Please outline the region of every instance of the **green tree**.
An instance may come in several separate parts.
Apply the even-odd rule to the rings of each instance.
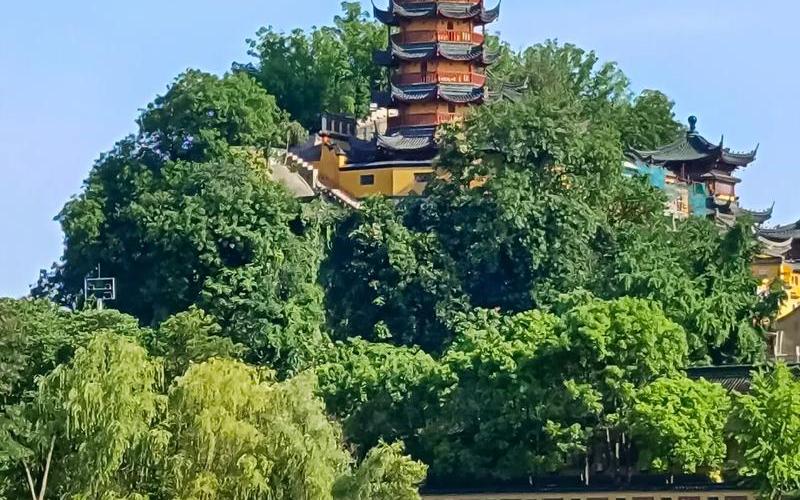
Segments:
[[[713,222],[694,218],[677,225],[677,231],[659,221],[640,226],[622,225],[602,243],[606,253],[616,257],[609,260],[595,293],[604,296],[632,296],[645,298],[659,302],[669,318],[683,326],[687,333],[692,361],[696,363],[752,363],[762,360],[764,355],[762,320],[775,315],[775,301],[756,294],[757,282],[752,275],[750,265],[758,248],[750,227],[743,223],[722,235]]]
[[[433,234],[416,232],[404,226],[391,202],[387,200],[373,199],[365,201],[363,209],[346,217],[337,228],[325,266],[326,299],[330,321],[338,336],[344,338],[358,334],[369,340],[388,341],[402,345],[418,345],[430,351],[440,351],[449,339],[446,318],[465,307],[465,300],[454,274],[455,264],[442,250]]]
[[[615,62],[602,62],[594,51],[587,51],[572,44],[560,44],[552,39],[515,53],[502,45],[500,63],[492,69],[492,80],[499,83],[525,84],[526,92],[538,95],[557,95],[565,93],[577,98],[585,105],[584,115],[588,120],[610,124],[619,133],[623,147],[643,149],[652,148],[671,142],[683,128],[674,118],[673,102],[661,92],[654,90],[647,90],[636,96],[631,89],[629,80]]]
[[[233,343],[229,338],[221,337],[222,329],[214,318],[193,306],[190,310],[170,317],[155,330],[151,330],[147,336],[145,343],[151,355],[159,357],[163,359],[166,378],[169,381],[183,374],[192,363],[198,363],[206,361],[212,358],[243,358],[246,350],[242,345]]]
[[[135,319],[113,310],[96,311],[90,310],[73,313],[45,300],[22,300],[0,299],[0,339],[7,339],[13,343],[16,362],[13,369],[13,377],[9,379],[3,397],[6,404],[15,404],[36,389],[36,379],[49,373],[58,366],[69,361],[77,349],[85,346],[98,333],[111,331],[138,340],[143,334]]]
[[[443,393],[443,406],[427,427],[425,438],[434,477],[456,477],[466,479],[513,479],[556,470],[584,451],[588,433],[582,424],[582,416],[596,412],[597,404],[587,387],[578,384],[566,383],[558,366],[550,363],[550,353],[564,349],[557,332],[558,318],[536,311],[506,317],[490,311],[477,311],[460,319],[456,327],[456,339],[442,360],[456,379],[456,385]]]
[[[316,384],[313,376],[306,374],[278,383],[272,372],[229,360],[212,360],[192,367],[170,388],[167,418],[154,435],[156,448],[160,450],[161,436],[168,436],[169,442],[163,450],[163,461],[158,462],[160,482],[159,495],[171,498],[251,498],[265,496],[276,498],[353,499],[396,498],[383,493],[396,492],[403,498],[418,498],[417,488],[424,477],[425,467],[403,456],[401,445],[381,446],[368,453],[364,462],[353,471],[350,456],[342,449],[339,427],[327,418],[322,401],[315,396]]]
[[[159,153],[173,160],[182,159],[193,161],[202,161],[213,155],[215,148],[230,146],[246,146],[266,148],[300,140],[297,127],[291,124],[287,114],[279,108],[274,97],[266,92],[252,77],[240,72],[219,77],[196,70],[190,70],[178,76],[165,95],[157,97],[142,113],[138,121],[142,138]]]
[[[249,498],[269,496],[276,498],[330,498],[334,482],[346,469],[349,458],[339,445],[339,431],[325,416],[321,402],[313,396],[314,382],[308,375],[277,384],[273,372],[246,366],[235,361],[213,360],[190,367],[185,376],[177,379],[169,394],[169,413],[161,428],[170,438],[163,463],[161,495],[171,498]]]
[[[800,384],[788,366],[778,364],[773,370],[759,373],[753,377],[750,394],[739,396],[735,401],[733,415],[733,436],[738,446],[737,453],[738,473],[749,481],[766,497],[773,499],[796,496],[800,491],[800,410]]]
[[[308,33],[297,29],[288,34],[277,32],[271,27],[260,29],[255,40],[250,40],[250,55],[256,60],[255,64],[234,65],[235,69],[252,74],[268,92],[276,96],[278,104],[306,127],[312,129],[319,126],[318,116],[322,112],[347,113],[362,116],[368,114],[373,88],[383,81],[381,69],[371,61],[373,52],[386,47],[387,39],[385,28],[377,22],[372,21],[359,2],[342,2],[343,14],[334,18],[334,26],[314,28]]]
[[[67,204],[59,217],[65,232],[65,252],[57,280],[62,284],[62,298],[80,294],[84,277],[100,262],[105,273],[117,277],[118,298],[114,306],[137,317],[142,323],[153,325],[195,304],[214,316],[223,325],[225,335],[249,348],[251,359],[274,362],[282,369],[293,370],[307,362],[312,347],[322,341],[322,293],[315,281],[322,253],[321,236],[313,224],[303,224],[303,208],[281,187],[263,178],[263,164],[245,151],[231,151],[213,161],[200,163],[181,161],[164,163],[154,172],[136,157],[133,144],[123,142],[114,153],[100,160],[90,175],[82,194]]]
[[[49,496],[94,497],[113,492],[122,496],[135,492],[138,478],[125,476],[137,474],[124,466],[131,465],[136,450],[148,436],[151,425],[162,402],[157,390],[161,369],[134,340],[111,333],[101,333],[91,340],[85,348],[80,348],[71,362],[58,367],[42,379],[30,409],[36,439],[31,444],[37,466],[33,467],[34,477],[41,477],[41,483],[36,487],[53,493]]]
[[[529,95],[516,102],[498,102],[472,113],[461,127],[455,126],[443,132],[440,163],[447,168],[449,178],[433,181],[424,200],[409,200],[405,208],[407,224],[421,232],[432,232],[437,236],[446,252],[458,265],[457,274],[473,306],[489,308],[499,307],[511,313],[547,307],[561,294],[589,285],[594,279],[600,256],[593,252],[593,240],[603,219],[599,209],[605,198],[605,186],[619,176],[622,156],[618,143],[607,128],[589,127],[581,115],[582,104],[570,95],[546,96]]]
[[[638,392],[627,420],[631,435],[639,450],[639,460],[643,468],[663,472],[694,474],[701,470],[710,475],[719,474],[727,456],[727,447],[725,431],[731,406],[731,400],[725,389],[719,385],[702,380],[683,378],[661,378],[647,385]]]
[[[419,485],[425,480],[427,467],[419,462],[415,462],[403,454],[405,448],[399,443],[389,445],[382,443],[369,451],[365,459],[352,474],[339,479],[334,488],[335,493],[334,497],[338,500],[414,500],[419,499]]]
[[[428,459],[424,454],[426,438],[425,429],[428,422],[439,413],[443,394],[453,385],[454,381],[447,368],[429,355],[416,348],[406,348],[383,344],[371,343],[358,339],[340,344],[331,353],[325,363],[316,369],[319,380],[319,392],[324,399],[328,410],[342,421],[346,440],[358,447],[358,454],[363,456],[369,449],[383,441],[391,442],[403,440],[415,456]]]

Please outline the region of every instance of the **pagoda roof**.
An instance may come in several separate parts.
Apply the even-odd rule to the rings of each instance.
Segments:
[[[755,160],[758,149],[758,146],[752,152],[734,152],[724,146],[724,139],[717,144],[710,142],[697,132],[696,127],[697,118],[690,117],[690,129],[686,134],[674,142],[655,150],[647,151],[632,150],[631,154],[636,158],[651,164],[661,165],[678,164],[694,162],[715,162],[728,167],[732,170],[738,167],[747,166]]]
[[[387,131],[387,134],[376,134],[372,140],[367,141],[351,137],[348,161],[352,164],[364,164],[378,162],[383,160],[412,161],[430,160],[436,155],[435,127],[407,127]]]
[[[725,227],[732,228],[738,219],[744,217],[751,219],[756,226],[760,226],[772,218],[772,209],[764,211],[757,211],[745,209],[738,206],[739,205],[730,205],[724,206],[719,204],[718,207],[722,207],[726,210],[715,209],[715,217],[716,221]],[[760,228],[756,231],[760,232]]]
[[[773,206],[765,210],[753,210],[742,208],[737,205],[733,207],[733,211],[736,216],[739,217],[743,216],[752,219],[755,224],[759,225],[765,223],[772,218],[774,207],[774,203]]]
[[[379,92],[374,95],[374,99],[379,106],[387,107],[394,103],[408,103],[423,102],[438,99],[454,103],[474,103],[484,100],[486,92],[484,87],[470,84],[439,83],[441,84],[434,84],[392,85],[388,92]]]
[[[497,58],[498,54],[488,51],[483,44],[476,44],[456,42],[437,42],[410,44],[401,45],[393,42],[387,50],[375,51],[374,60],[376,64],[384,66],[393,66],[399,61],[424,61],[433,59],[438,57],[454,61],[464,61],[475,62],[485,65],[491,65]]]
[[[451,19],[472,19],[484,24],[492,23],[499,17],[500,9],[500,3],[494,9],[486,9],[484,3],[478,0],[473,3],[452,2],[444,1],[433,1],[422,3],[405,4],[396,0],[390,0],[387,10],[382,10],[373,4],[374,17],[379,21],[390,26],[399,26],[400,19],[415,19],[437,17],[443,17]]]
[[[791,251],[792,247],[793,239],[790,238],[782,241],[774,241],[761,236],[756,236],[760,246],[760,253],[759,257],[764,258],[782,258]]]
[[[800,221],[798,221],[793,223],[785,225],[780,225],[773,228],[760,228],[758,232],[759,236],[775,241],[783,241],[789,239],[796,239],[800,238]]]

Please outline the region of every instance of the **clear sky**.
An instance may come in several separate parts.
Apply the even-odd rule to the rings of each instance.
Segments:
[[[189,67],[222,73],[235,61],[247,60],[245,42],[260,26],[271,25],[284,30],[328,23],[338,9],[339,0],[139,0],[131,2],[101,0],[27,1],[0,1],[0,295],[23,296],[41,268],[46,268],[61,255],[61,230],[53,220],[65,201],[79,190],[95,158],[133,130],[136,114],[178,74]],[[617,61],[632,80],[636,89],[658,88],[675,99],[680,119],[697,114],[701,133],[714,140],[724,134],[726,145],[745,151],[761,143],[758,161],[744,173],[740,192],[744,206],[761,209],[776,202],[776,223],[800,219],[798,141],[800,62],[800,3],[795,0],[672,0],[665,2],[634,0],[504,0],[500,22],[492,26],[517,48],[551,38],[597,50],[602,59]]]

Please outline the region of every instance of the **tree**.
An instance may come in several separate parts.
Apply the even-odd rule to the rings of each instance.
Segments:
[[[113,310],[87,310],[74,313],[65,310],[50,302],[43,300],[22,300],[0,299],[0,339],[7,339],[13,342],[15,361],[11,377],[7,381],[6,391],[2,394],[4,404],[10,405],[20,402],[29,393],[35,390],[37,378],[44,376],[60,365],[69,362],[77,349],[84,347],[97,333],[109,331],[138,340],[143,334],[135,319]]]
[[[738,446],[737,452],[738,472],[742,477],[747,479],[765,496],[771,499],[779,499],[785,496],[796,496],[800,489],[800,408],[800,384],[787,366],[780,364],[772,370],[758,373],[753,377],[750,394],[738,396],[734,404],[733,419],[733,436]]]
[[[340,478],[335,486],[335,499],[340,500],[414,500],[419,499],[419,485],[425,480],[427,467],[419,462],[415,462],[403,455],[405,449],[401,443],[396,443],[392,445],[382,443],[369,451],[366,458],[351,475]]]
[[[342,338],[359,335],[369,340],[388,341],[401,345],[418,345],[432,352],[441,351],[449,339],[447,320],[454,312],[465,309],[465,298],[454,275],[455,263],[443,251],[433,234],[416,232],[404,226],[391,202],[373,198],[365,202],[363,209],[347,216],[339,225],[333,239],[323,275],[326,286],[326,298],[329,320],[338,336]]]
[[[703,380],[693,380],[682,378],[661,378],[647,385],[637,393],[627,421],[631,435],[639,451],[639,460],[642,467],[661,472],[693,474],[703,471],[712,476],[719,474],[727,456],[727,447],[725,431],[732,402],[725,389],[719,385]]]
[[[276,498],[367,499],[396,494],[403,498],[418,498],[417,489],[424,476],[425,467],[403,456],[402,444],[378,446],[357,469],[342,445],[340,428],[326,416],[322,400],[316,396],[316,379],[308,373],[278,383],[273,371],[228,359],[200,360],[221,343],[203,334],[219,330],[208,317],[196,310],[172,318],[160,328],[165,335],[154,346],[160,348],[175,341],[172,353],[179,354],[178,363],[195,358],[183,375],[175,379],[166,393],[161,360],[150,356],[136,338],[151,339],[152,331],[132,336],[123,329],[105,328],[89,333],[96,317],[82,323],[80,337],[88,340],[70,359],[39,379],[36,390],[6,413],[22,420],[12,435],[22,444],[16,448],[0,447],[0,493],[21,498],[26,475],[28,492],[36,498],[55,496],[135,500],[150,498],[222,498],[243,499],[261,495]],[[185,341],[185,330],[192,332],[194,343]],[[6,419],[0,419],[0,431],[6,433]],[[67,322],[81,315],[65,312]],[[203,347],[194,352],[186,347]]]
[[[699,364],[750,363],[762,360],[764,355],[762,320],[775,314],[775,301],[756,294],[757,283],[750,270],[750,263],[757,250],[757,243],[748,224],[741,224],[724,234],[710,221],[693,218],[678,225],[676,231],[656,221],[651,224],[634,228],[624,224],[604,242],[606,253],[616,257],[609,261],[596,293],[602,296],[633,296],[658,301],[670,319],[683,326],[687,333],[692,361]]]
[[[225,74],[222,78],[196,70],[190,70],[178,76],[165,95],[157,97],[142,113],[138,120],[141,138],[162,155],[174,160],[202,161],[214,155],[215,148],[230,146],[247,146],[263,148],[294,143],[302,139],[296,126],[290,123],[287,113],[278,107],[275,97],[269,94],[251,77],[244,73]]]
[[[250,348],[250,359],[273,362],[281,370],[294,370],[308,361],[310,347],[322,341],[322,292],[315,283],[322,252],[321,237],[311,221],[304,226],[301,206],[281,187],[263,178],[263,165],[245,152],[231,151],[210,162],[167,161],[154,172],[136,158],[132,144],[124,143],[112,154],[100,160],[87,181],[83,194],[68,203],[59,217],[65,232],[65,251],[59,276],[64,297],[79,294],[85,277],[99,262],[106,273],[117,278],[119,296],[114,306],[137,317],[144,324],[153,325],[195,304],[214,316],[223,327],[225,335]]]
[[[79,349],[71,363],[58,367],[41,381],[30,410],[36,436],[31,445],[40,466],[32,469],[41,472],[41,489],[55,493],[50,496],[95,496],[113,492],[123,496],[134,492],[138,481],[126,476],[127,471],[123,464],[131,464],[133,454],[147,436],[161,404],[156,385],[160,379],[160,366],[148,358],[146,351],[131,339],[110,333],[102,333],[93,338],[85,348]]]
[[[442,396],[455,382],[447,368],[429,355],[416,348],[406,348],[354,339],[346,343],[338,344],[323,364],[316,369],[319,380],[319,392],[325,401],[327,410],[342,421],[346,440],[356,446],[359,456],[363,456],[368,450],[382,442],[405,441],[414,457],[429,458],[425,455],[426,425],[439,413]]]
[[[456,385],[442,393],[442,408],[427,427],[424,439],[434,478],[489,479],[507,480],[554,471],[585,450],[587,431],[582,424],[584,417],[596,411],[597,403],[584,385],[567,383],[558,366],[549,363],[553,351],[564,349],[556,330],[558,318],[536,311],[506,317],[490,311],[478,311],[461,318],[456,327],[456,339],[442,360],[456,379]]]
[[[10,364],[9,377],[1,379],[6,383],[0,397],[0,498],[5,494],[11,495],[24,477],[20,463],[31,456],[31,444],[39,435],[26,416],[24,410],[36,393],[37,381],[59,366],[70,361],[78,349],[85,348],[94,335],[105,332],[113,332],[131,339],[141,338],[143,334],[134,319],[111,310],[70,313],[47,301],[41,300],[19,300],[1,299],[0,304],[0,353],[0,357],[9,356],[14,360],[13,368]],[[49,443],[41,445],[47,447]]]
[[[190,310],[171,317],[161,324],[157,330],[151,330],[145,341],[147,347],[151,355],[159,357],[163,359],[166,378],[169,381],[183,374],[192,363],[198,363],[206,361],[212,358],[243,358],[246,350],[241,344],[235,344],[229,338],[221,337],[222,329],[214,318],[193,306]]]
[[[313,396],[314,380],[304,376],[280,384],[275,382],[273,373],[231,361],[213,360],[190,367],[186,375],[176,381],[169,394],[169,416],[161,428],[171,438],[163,462],[161,494],[171,498],[248,498],[270,496],[277,498],[330,498],[334,481],[346,468],[349,458],[340,447],[338,430],[325,416],[321,403]]]
[[[524,84],[528,93],[539,95],[557,95],[565,93],[577,98],[585,104],[584,117],[593,122],[610,124],[619,133],[623,147],[643,149],[653,148],[673,141],[682,129],[681,125],[675,121],[673,109],[674,103],[664,94],[655,90],[646,90],[637,96],[631,91],[629,79],[614,62],[601,62],[595,51],[587,51],[572,44],[560,44],[552,39],[515,53],[506,46],[502,46],[500,63],[492,69],[492,81],[499,83]]]
[[[279,185],[269,180],[263,149],[286,140],[295,128],[270,95],[249,76],[239,73],[219,77],[191,70],[179,77],[166,93],[142,111],[138,133],[119,142],[115,148],[97,161],[80,195],[69,201],[58,217],[65,234],[64,256],[51,274],[44,277],[34,295],[52,297],[71,307],[81,306],[83,280],[100,265],[105,272],[118,278],[118,300],[113,305],[139,319],[143,324],[153,326],[194,304],[204,309],[221,323],[224,334],[247,346],[252,360],[274,361],[279,369],[293,371],[308,361],[310,346],[322,341],[322,296],[315,279],[322,253],[316,213],[307,218],[306,211]]]
[[[409,200],[405,210],[407,224],[418,231],[434,233],[451,259],[458,263],[457,274],[473,306],[489,308],[500,307],[510,312],[519,312],[548,306],[558,295],[588,285],[598,258],[592,254],[591,242],[601,222],[593,203],[602,201],[602,184],[620,172],[621,154],[617,143],[601,128],[588,128],[580,115],[580,103],[568,96],[552,98],[528,96],[517,103],[500,102],[472,113],[461,126],[453,126],[442,135],[441,165],[446,165],[448,177],[432,181],[425,199]]]
[[[359,2],[342,2],[343,15],[334,18],[334,26],[314,28],[308,33],[297,29],[288,34],[276,32],[272,27],[260,29],[255,40],[249,40],[250,48],[249,54],[256,60],[255,64],[234,65],[235,70],[246,72],[253,75],[268,92],[276,96],[278,104],[307,128],[311,129],[319,127],[318,117],[321,112],[346,113],[364,116],[369,112],[372,90],[383,81],[381,69],[371,61],[373,52],[386,47],[387,35],[383,26],[371,20]]]

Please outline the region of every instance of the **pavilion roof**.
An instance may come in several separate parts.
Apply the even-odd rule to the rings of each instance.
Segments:
[[[771,228],[760,228],[758,232],[759,236],[775,241],[776,240],[781,241],[789,239],[800,239],[800,221],[798,221],[793,223],[785,225],[781,225]]]
[[[350,164],[362,164],[376,162],[384,160],[411,161],[430,160],[436,155],[435,127],[408,127],[387,131],[387,134],[377,134],[373,139],[368,141],[351,138],[348,159]]]
[[[497,58],[498,54],[487,50],[483,44],[478,44],[454,42],[437,42],[410,44],[403,45],[392,42],[387,50],[375,51],[374,60],[376,64],[384,66],[391,66],[400,61],[427,61],[438,57],[454,61],[467,61],[490,66]]]
[[[500,3],[494,9],[486,9],[482,0],[471,3],[440,1],[433,1],[422,3],[405,4],[394,0],[390,0],[388,8],[384,11],[373,4],[375,18],[385,24],[392,26],[398,26],[401,19],[410,19],[427,18],[440,16],[451,19],[472,19],[484,24],[492,23],[499,17],[500,9]]]
[[[696,117],[690,117],[690,127],[689,131],[673,143],[664,146],[655,150],[643,151],[634,150],[630,153],[638,159],[648,163],[668,166],[676,164],[682,164],[694,162],[715,162],[732,170],[738,167],[747,166],[755,160],[758,147],[749,152],[734,152],[724,146],[724,139],[717,144],[710,142],[696,131]]]

